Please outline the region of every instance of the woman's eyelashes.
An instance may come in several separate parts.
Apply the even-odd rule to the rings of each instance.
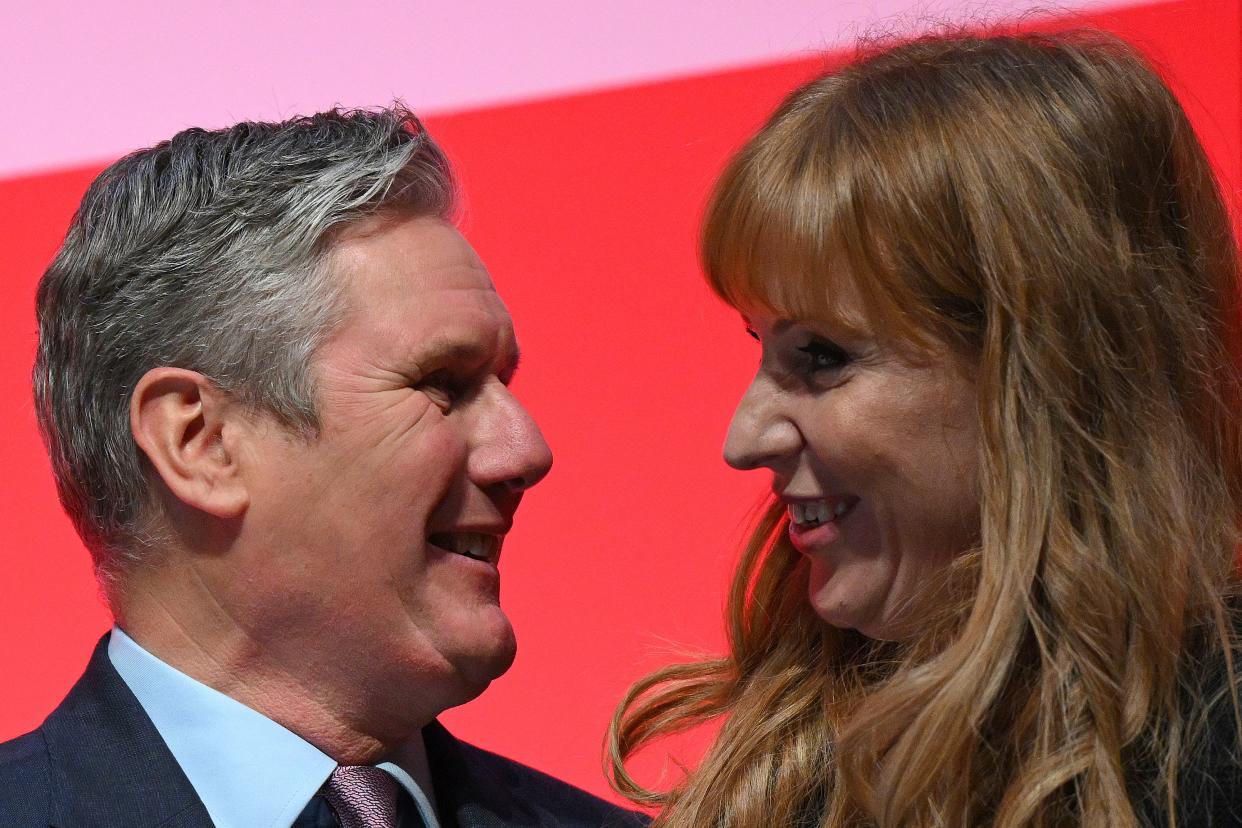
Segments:
[[[809,381],[819,379],[821,374],[840,370],[853,361],[853,356],[841,346],[829,340],[818,337],[811,337],[805,344],[794,346],[792,352],[782,361],[788,373]],[[759,342],[764,341],[759,333],[749,324],[744,328],[747,335]]]
[[[796,348],[801,372],[809,376],[814,376],[822,372],[839,370],[849,364],[852,358],[842,347],[826,340],[812,340],[806,344]]]

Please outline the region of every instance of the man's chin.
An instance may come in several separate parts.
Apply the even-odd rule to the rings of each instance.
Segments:
[[[469,652],[459,654],[453,661],[461,687],[461,699],[454,704],[463,704],[483,693],[492,682],[509,670],[515,660],[517,648],[516,641],[511,628],[506,626],[506,633]]]

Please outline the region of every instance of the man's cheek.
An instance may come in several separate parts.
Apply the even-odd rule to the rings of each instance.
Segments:
[[[464,472],[468,454],[468,445],[451,422],[444,417],[429,418],[396,441],[390,454],[392,466],[398,477],[438,500]]]

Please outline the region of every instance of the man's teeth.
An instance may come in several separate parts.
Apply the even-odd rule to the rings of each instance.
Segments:
[[[438,534],[432,539],[433,543],[454,553],[479,560],[488,561],[495,561],[498,555],[500,538],[494,535],[470,532]]]
[[[845,500],[838,500],[833,508],[826,500],[790,502],[786,508],[791,522],[799,526],[812,526],[828,522],[841,516],[848,510],[849,506]]]

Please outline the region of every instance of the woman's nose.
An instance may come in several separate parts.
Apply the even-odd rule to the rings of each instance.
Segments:
[[[801,437],[794,423],[784,415],[780,406],[780,390],[757,375],[740,400],[731,421],[723,451],[725,461],[734,468],[744,470],[766,467],[772,468],[782,460],[796,453],[801,443]]]

